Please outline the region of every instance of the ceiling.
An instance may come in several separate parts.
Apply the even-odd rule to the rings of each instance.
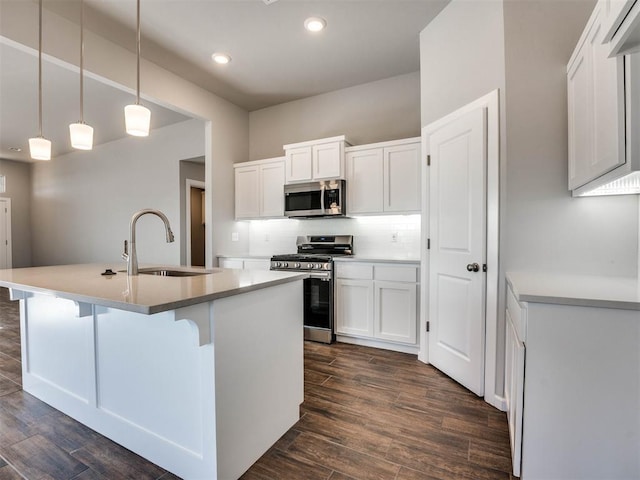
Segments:
[[[450,0],[270,0],[145,0],[141,0],[142,57],[159,65],[249,111],[403,74],[419,71],[419,33],[444,7]],[[0,158],[28,160],[26,139],[36,134],[37,120],[37,57],[0,43]],[[48,130],[45,135],[54,142],[54,155],[70,151],[67,125],[78,120],[78,74],[48,62],[44,68],[44,93],[48,110],[43,113]],[[95,128],[95,145],[124,135],[122,108],[131,101],[131,95],[88,78],[85,82],[85,120]],[[85,0],[85,28],[94,32],[131,51],[135,51],[135,0]],[[80,17],[79,0],[44,0],[45,9],[77,23]],[[153,128],[187,119],[181,115],[158,106],[148,105],[152,110]],[[304,30],[303,23],[308,16],[320,16],[327,21],[327,29],[315,35]],[[233,60],[225,66],[212,63],[211,56],[214,51],[225,51]],[[8,147],[23,147],[23,152],[11,152]],[[47,121],[47,115],[57,115],[59,119]]]

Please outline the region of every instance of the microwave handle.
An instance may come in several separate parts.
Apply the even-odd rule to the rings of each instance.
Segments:
[[[323,183],[320,188],[321,192],[321,209],[324,214],[325,211],[325,189],[326,187]]]

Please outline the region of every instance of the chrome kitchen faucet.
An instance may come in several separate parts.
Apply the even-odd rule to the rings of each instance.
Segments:
[[[122,255],[122,258],[127,261],[127,274],[130,276],[134,276],[138,275],[138,265],[135,242],[136,234],[136,224],[138,219],[145,214],[153,214],[159,217],[164,223],[166,231],[166,239],[167,243],[174,242],[174,235],[171,229],[169,221],[165,214],[158,210],[152,209],[143,209],[133,214],[130,223],[130,232],[129,243],[125,239],[124,246],[124,251]]]

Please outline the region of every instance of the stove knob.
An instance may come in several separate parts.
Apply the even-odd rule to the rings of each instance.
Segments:
[[[274,267],[277,268],[280,266],[280,262],[273,261],[275,262],[272,262]]]
[[[284,262],[283,261],[282,266],[286,268],[287,267],[289,266],[288,262]]]
[[[315,269],[319,269],[320,268],[320,264],[315,264],[314,267]]]
[[[299,263],[295,263],[294,266],[294,268],[300,268],[301,266],[301,264]]]
[[[314,266],[310,263],[307,263],[305,267],[307,269],[312,269],[313,267]]]

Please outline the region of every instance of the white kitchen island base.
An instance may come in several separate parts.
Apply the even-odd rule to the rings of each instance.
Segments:
[[[247,469],[299,419],[299,406],[303,400],[303,371],[302,284],[299,280],[149,315],[56,297],[51,294],[12,289],[12,298],[21,300],[23,379],[24,390],[109,438],[184,479],[211,480],[230,480],[238,478]]]

